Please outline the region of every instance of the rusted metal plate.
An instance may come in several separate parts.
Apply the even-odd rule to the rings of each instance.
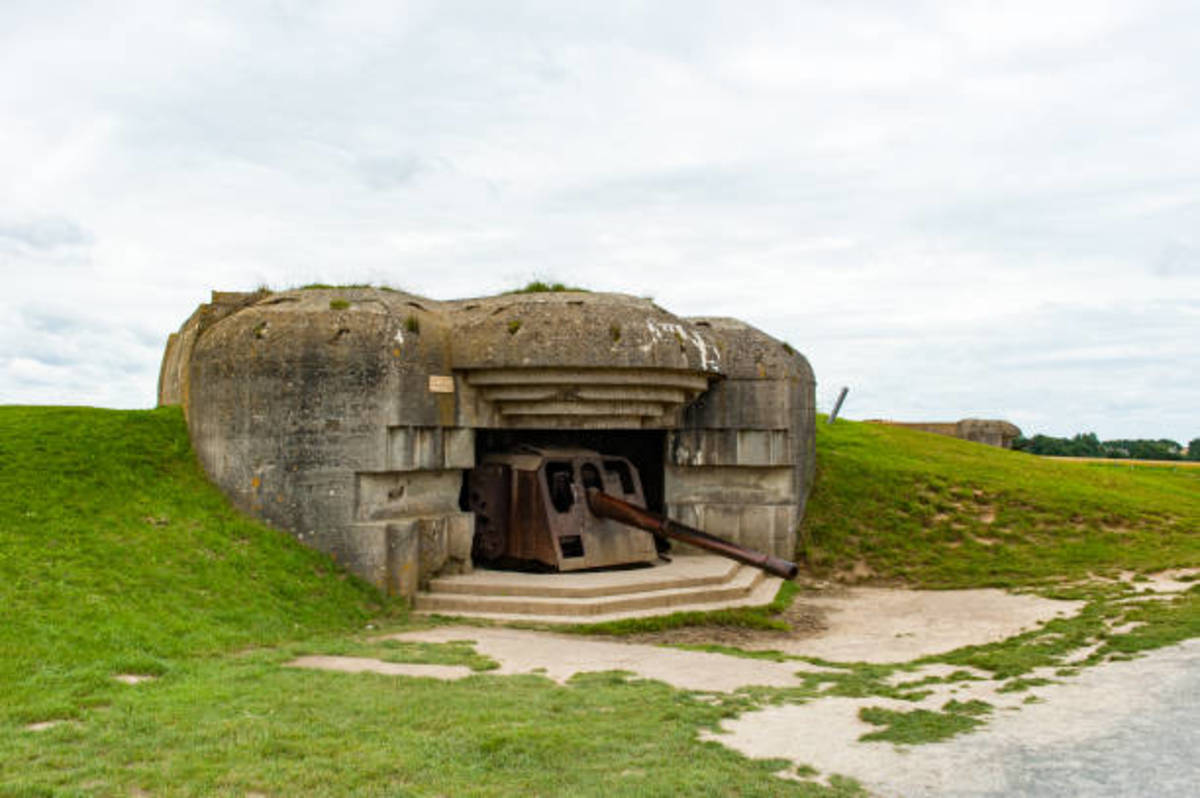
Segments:
[[[551,566],[556,564],[555,548],[548,525],[543,494],[539,486],[541,471],[515,471],[512,483],[513,497],[511,501],[508,546],[508,556],[518,559],[538,561]]]
[[[488,560],[507,558],[536,561],[566,571],[652,561],[658,556],[652,536],[614,521],[598,517],[587,508],[587,488],[602,489],[635,503],[644,504],[640,476],[626,458],[603,456],[582,448],[515,452],[489,455],[469,478],[470,501],[474,510],[478,501],[489,505],[484,518],[477,522],[476,552]],[[500,526],[493,520],[503,492],[508,496],[507,522],[503,529],[504,545],[500,546],[496,538]]]
[[[500,463],[485,463],[468,472],[468,507],[477,517],[471,555],[483,561],[494,561],[506,555],[510,509],[510,495],[509,484],[512,471],[508,466]]]

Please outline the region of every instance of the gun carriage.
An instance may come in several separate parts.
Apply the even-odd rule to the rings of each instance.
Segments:
[[[473,552],[476,561],[495,563],[516,561],[537,562],[561,572],[655,561],[664,540],[676,540],[758,568],[787,580],[796,577],[796,563],[746,548],[646,510],[640,474],[628,459],[585,449],[545,449],[523,446],[519,451],[489,454],[467,477],[468,505],[477,518]]]

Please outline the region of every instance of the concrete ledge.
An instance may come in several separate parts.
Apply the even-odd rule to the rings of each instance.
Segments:
[[[643,608],[636,610],[615,611],[591,615],[544,615],[533,613],[489,612],[474,611],[470,612],[441,612],[437,614],[457,615],[496,622],[521,622],[555,624],[598,623],[671,614],[681,612],[710,612],[715,610],[765,605],[772,602],[782,582],[780,578],[763,576],[756,587],[740,598],[728,598],[724,600]],[[433,614],[418,610],[416,614]]]
[[[528,573],[482,570],[466,575],[438,578],[431,581],[429,593],[560,598],[580,598],[610,596],[658,590],[684,588],[723,583],[733,578],[739,567],[737,563],[726,559],[708,556],[677,556],[669,563],[656,563],[653,567],[570,573]]]
[[[713,556],[678,556],[672,563],[650,568],[598,572],[543,574],[484,572],[433,580],[430,591],[416,594],[414,609],[417,613],[436,613],[505,620],[534,620],[561,623],[582,622],[656,615],[689,610],[710,610],[770,603],[782,580],[767,577],[761,571]]]
[[[552,616],[566,616],[583,617],[616,612],[673,607],[685,604],[702,604],[742,598],[748,595],[764,577],[761,571],[746,568],[739,570],[738,574],[728,582],[716,585],[648,591],[631,594],[576,599],[523,596],[495,596],[425,593],[416,596],[415,608],[420,611],[475,613],[473,612],[524,613]]]

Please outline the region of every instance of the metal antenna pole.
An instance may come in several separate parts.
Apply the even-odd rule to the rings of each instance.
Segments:
[[[836,419],[844,401],[848,393],[849,387],[843,387],[840,392],[833,408],[827,420],[827,424],[833,424]]]

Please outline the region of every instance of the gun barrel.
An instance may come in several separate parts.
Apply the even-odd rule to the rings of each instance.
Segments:
[[[677,522],[621,500],[595,488],[589,488],[587,492],[588,507],[598,517],[611,519],[627,525],[693,545],[789,580],[794,579],[798,572],[798,566],[790,561],[740,546],[713,535]]]

